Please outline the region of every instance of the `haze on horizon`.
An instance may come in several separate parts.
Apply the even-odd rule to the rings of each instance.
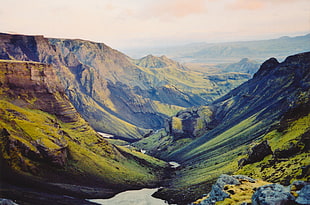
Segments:
[[[10,33],[17,33],[33,35],[44,35],[48,37],[85,39],[105,43],[113,48],[120,49],[143,47],[170,46],[198,42],[221,42],[247,40],[255,40],[275,38],[286,35],[291,36],[306,34],[310,32],[310,0],[304,0],[129,0],[52,0],[0,0],[1,5],[0,12],[0,18],[1,32]]]

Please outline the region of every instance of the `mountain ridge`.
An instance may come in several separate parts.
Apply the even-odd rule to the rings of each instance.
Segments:
[[[169,119],[165,130],[161,130],[147,138],[141,140],[133,145],[145,150],[150,154],[169,161],[176,161],[182,165],[177,169],[173,178],[168,186],[160,190],[155,195],[172,203],[187,204],[195,200],[200,196],[210,191],[211,184],[215,182],[219,174],[229,174],[236,173],[269,180],[274,183],[281,183],[287,185],[296,179],[308,180],[307,170],[309,166],[308,156],[309,148],[306,144],[309,140],[309,131],[310,125],[306,122],[309,118],[310,62],[310,52],[288,56],[285,61],[279,63],[274,57],[264,62],[252,79],[242,84],[208,106],[192,108],[180,112]],[[262,159],[243,166],[241,162],[243,158],[247,159],[247,149],[257,144],[263,143],[265,139],[271,145],[272,153]],[[285,154],[287,160],[280,161]]]
[[[53,65],[70,100],[82,115],[96,130],[131,139],[139,139],[152,129],[163,127],[163,119],[187,107],[204,104],[222,95],[232,88],[247,80],[250,76],[242,75],[238,76],[234,74],[235,78],[217,81],[208,79],[206,74],[184,70],[183,66],[164,57],[156,58],[169,65],[160,69],[154,68],[144,68],[133,63],[134,60],[114,49],[104,44],[81,40],[46,38],[42,36],[31,36],[0,34],[0,41],[1,48],[0,58],[41,62]],[[207,85],[208,89],[204,89]]]
[[[310,46],[309,42],[310,34],[302,35],[293,37],[279,38],[263,40],[242,41],[211,43],[207,43],[203,42],[172,47],[153,48],[132,49],[124,50],[129,56],[138,57],[147,53],[151,53],[155,55],[165,55],[180,62],[191,62],[211,64],[232,63],[246,57],[257,61],[261,63],[265,60],[273,56],[282,60],[287,56],[296,54],[297,53],[306,52],[310,50]]]

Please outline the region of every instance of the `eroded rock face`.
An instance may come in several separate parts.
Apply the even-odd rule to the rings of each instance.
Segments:
[[[255,205],[289,205],[294,204],[295,198],[290,192],[289,189],[279,184],[269,184],[271,185],[266,185],[258,188],[256,192],[253,194],[252,199],[252,204]]]
[[[78,114],[70,102],[65,94],[64,89],[57,76],[52,66],[46,64],[31,62],[2,61],[0,63],[1,78],[0,80],[1,88],[8,91],[2,94],[14,100],[14,104],[21,106],[27,105],[27,107],[41,110],[57,116],[57,117],[65,122],[73,122],[78,118]]]
[[[212,129],[216,126],[217,122],[216,121],[213,117],[213,111],[211,107],[208,107],[204,106],[206,107],[187,109],[189,110],[179,112],[177,115],[166,120],[165,127],[166,130],[169,135],[173,136],[175,140],[179,139],[180,138],[194,138],[199,137],[202,133]]]

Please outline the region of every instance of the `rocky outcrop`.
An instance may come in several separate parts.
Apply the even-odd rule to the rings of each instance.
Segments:
[[[54,68],[50,65],[40,63],[32,62],[4,61],[0,61],[1,78],[0,79],[1,89],[7,91],[0,93],[0,95],[8,97],[9,99],[13,99],[14,103],[21,106],[26,105],[28,107],[42,110],[58,117],[65,122],[75,122],[79,115],[73,106],[69,101],[65,93],[64,89],[55,72]],[[27,102],[31,100],[31,104]]]
[[[246,183],[254,184],[258,181],[256,180],[251,178],[243,175],[235,175],[229,176],[231,175],[222,174],[217,180],[215,184],[212,185],[212,189],[210,193],[205,197],[200,199],[193,203],[192,204],[192,205],[196,204],[201,205],[213,205],[217,203],[215,202],[223,201],[227,198],[231,198],[231,196],[237,194],[235,190],[231,188],[235,186],[240,186],[243,184],[248,184]],[[239,188],[243,191],[247,191],[248,187],[241,187]]]
[[[213,119],[213,112],[211,108],[209,107],[202,107],[198,108],[193,108],[189,110],[179,112],[178,114],[173,117],[166,119],[165,126],[166,131],[169,135],[173,136],[175,140],[177,140],[183,138],[194,138],[198,137],[203,133],[207,132],[207,131],[212,129],[216,126],[217,122]]]
[[[270,146],[269,145],[267,140],[264,140],[264,141],[252,147],[248,152],[248,157],[243,159],[239,160],[238,165],[241,166],[245,166],[246,164],[250,164],[261,161],[262,160],[267,156],[273,153]]]
[[[302,181],[294,181],[291,185],[286,187],[280,184],[271,184],[265,181],[258,180],[242,175],[234,175],[230,176],[228,175],[222,174],[218,179],[214,185],[213,183],[211,192],[204,197],[192,203],[192,205],[198,204],[199,205],[213,205],[218,203],[229,204],[239,204],[268,205],[280,205],[303,204],[309,204],[309,189],[310,187],[308,182]]]
[[[304,204],[302,205],[309,204],[310,204],[310,184],[306,185],[299,191],[298,196],[296,200],[297,203],[300,204]]]
[[[0,205],[19,205],[17,204],[11,200],[7,199],[0,199]]]
[[[295,197],[290,193],[289,189],[279,184],[269,184],[271,185],[266,185],[258,188],[256,192],[253,194],[252,199],[252,204],[255,205],[287,205],[294,204],[295,200]]]

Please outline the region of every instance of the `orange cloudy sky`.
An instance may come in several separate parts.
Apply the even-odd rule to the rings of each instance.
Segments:
[[[305,0],[0,0],[0,24],[1,32],[32,34],[42,34],[48,37],[79,38],[102,42],[118,49],[147,46],[163,46],[196,42],[215,42],[274,38],[286,35],[292,36],[310,33],[310,0]]]

